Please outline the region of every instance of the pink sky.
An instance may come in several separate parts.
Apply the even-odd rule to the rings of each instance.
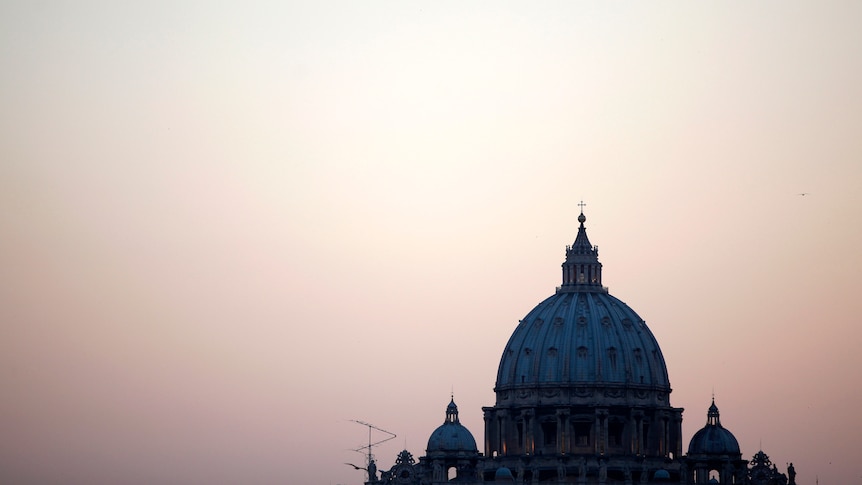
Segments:
[[[564,249],[576,236],[577,201],[585,199],[588,234],[601,251],[605,284],[644,318],[662,346],[673,388],[672,405],[683,407],[685,440],[704,425],[713,389],[723,425],[735,433],[746,459],[762,448],[782,468],[794,461],[800,484],[861,483],[856,449],[862,432],[860,375],[862,248],[862,3],[785,1],[696,3],[307,2],[303,4],[170,2],[122,6],[114,2],[4,2],[0,7],[0,424],[0,480],[4,483],[248,483],[359,484],[365,476],[342,463],[363,460],[353,449],[368,439],[357,418],[399,434],[375,453],[385,469],[403,447],[420,457],[431,432],[441,423],[453,388],[462,422],[483,442],[482,406],[493,405],[497,363],[516,322],[559,285]]]

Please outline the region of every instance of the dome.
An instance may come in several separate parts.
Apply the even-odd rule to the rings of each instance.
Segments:
[[[495,481],[514,481],[514,477],[511,471],[506,467],[501,467],[496,470],[495,475]]]
[[[660,469],[655,472],[654,476],[654,480],[670,480],[670,475],[668,471],[664,469]]]
[[[589,243],[584,226],[585,218],[582,213],[577,237],[573,245],[566,248],[566,259],[563,265],[563,285],[551,296],[540,303],[521,320],[508,342],[499,365],[495,392],[523,389],[552,389],[571,388],[582,391],[599,387],[623,394],[630,390],[666,396],[670,389],[666,365],[657,341],[641,317],[626,304],[610,294],[601,284],[601,264],[598,260],[598,249]]]
[[[741,455],[739,445],[734,435],[728,430],[723,427],[720,422],[718,409],[713,399],[713,402],[708,411],[708,420],[706,426],[698,431],[692,438],[689,445],[688,454],[693,455],[707,454],[708,455]]]
[[[559,292],[537,305],[520,323],[509,340],[500,363],[496,385],[498,390],[529,386],[580,386],[596,384],[652,388],[670,391],[670,387],[666,365],[657,341],[642,319],[622,301],[604,292]]]
[[[478,450],[475,439],[469,430],[460,423],[458,416],[458,409],[453,398],[447,407],[446,415],[446,419],[443,424],[433,431],[428,441],[427,450],[428,457],[438,454],[478,454]]]
[[[666,462],[682,455],[682,408],[671,407],[667,367],[657,341],[641,317],[620,299],[610,295],[602,283],[602,265],[598,259],[598,248],[590,244],[584,224],[586,220],[582,210],[577,220],[580,224],[574,243],[566,248],[562,271],[562,283],[552,295],[534,307],[517,325],[503,350],[495,384],[496,405],[483,408],[485,423],[485,455],[500,459],[494,462],[516,470],[536,456],[579,456],[585,459],[603,455],[616,457],[609,466],[614,474],[621,473],[626,465],[630,470],[647,468],[640,476],[648,480],[648,473],[662,467]],[[547,467],[556,468],[559,475],[568,475],[570,466],[546,463]]]

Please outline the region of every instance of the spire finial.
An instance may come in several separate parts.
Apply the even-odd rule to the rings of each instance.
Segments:
[[[583,207],[587,205],[585,204],[582,199],[579,204],[577,204],[580,208],[580,213],[583,214]]]

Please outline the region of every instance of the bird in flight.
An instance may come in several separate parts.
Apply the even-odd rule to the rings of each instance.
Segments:
[[[805,196],[810,194],[808,193],[798,193],[800,194],[796,194],[800,196]]]

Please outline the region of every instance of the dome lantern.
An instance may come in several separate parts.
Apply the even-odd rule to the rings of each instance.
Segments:
[[[452,396],[449,405],[447,406],[445,423],[458,424],[460,423],[458,415],[458,410],[457,406],[454,402],[454,396]]]
[[[470,431],[460,423],[457,406],[454,402],[453,396],[446,409],[446,417],[444,423],[437,428],[431,435],[428,441],[427,451],[432,457],[456,455],[472,456],[478,454],[478,449],[474,438]]]
[[[708,410],[708,414],[707,425],[712,426],[721,426],[719,416],[719,411],[717,407],[713,398],[711,406]]]
[[[688,451],[689,455],[728,455],[737,457],[741,454],[737,439],[732,433],[721,425],[719,417],[719,411],[715,403],[713,397],[712,403],[708,410],[707,417],[707,424],[701,429],[695,433],[690,442]]]
[[[575,241],[572,245],[566,247],[566,258],[562,266],[562,285],[557,292],[596,291],[607,291],[602,287],[601,272],[602,266],[598,259],[598,246],[592,246],[587,236],[584,224],[586,218],[582,210],[585,204],[580,202],[581,212],[578,217],[579,227]]]

